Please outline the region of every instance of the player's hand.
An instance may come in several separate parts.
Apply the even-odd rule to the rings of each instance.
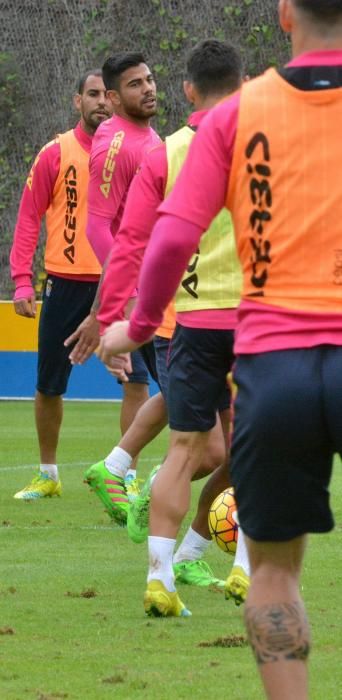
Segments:
[[[71,352],[69,358],[72,364],[83,364],[94,352],[98,346],[100,341],[99,328],[99,324],[94,313],[90,313],[70,336],[64,341],[64,345],[68,347],[75,343],[76,343]]]
[[[16,314],[26,317],[31,318],[36,318],[36,299],[34,289],[30,286],[25,287],[20,287],[16,290],[13,302]]]
[[[113,356],[124,355],[137,349],[140,346],[129,338],[128,333],[129,321],[118,321],[111,324],[101,338],[100,346],[97,354],[104,364],[110,365],[110,360]]]
[[[132,367],[130,355],[131,354],[127,353],[116,356],[112,356],[107,364],[105,364],[107,370],[115,377],[123,382],[128,382],[129,380],[128,374],[132,373]]]

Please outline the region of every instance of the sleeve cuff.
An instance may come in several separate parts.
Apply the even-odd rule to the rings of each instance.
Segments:
[[[14,279],[15,285],[16,290],[20,287],[32,287],[32,279],[31,275],[27,274],[22,274],[24,275],[17,275]]]
[[[151,340],[160,324],[156,326],[145,326],[141,327],[133,322],[131,318],[128,329],[128,335],[130,339],[134,342],[138,344],[143,344]]]
[[[17,287],[14,294],[13,299],[15,301],[17,301],[21,299],[27,299],[25,300],[31,299],[34,295],[34,291],[32,285],[22,285],[24,286]]]

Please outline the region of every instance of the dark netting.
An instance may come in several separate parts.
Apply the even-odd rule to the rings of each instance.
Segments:
[[[78,78],[88,68],[99,66],[113,50],[142,50],[157,79],[159,95],[159,111],[153,125],[163,137],[181,124],[188,110],[182,93],[185,54],[199,40],[208,37],[231,40],[243,53],[246,73],[253,76],[271,64],[280,64],[289,57],[288,44],[277,24],[277,0],[104,0],[0,0],[0,34],[1,38],[0,65],[0,122],[2,138],[0,148],[0,190],[1,226],[0,233],[1,299],[8,298],[12,293],[9,271],[8,258],[22,185],[36,152],[57,133],[74,125],[77,118],[72,109],[72,95],[76,90]],[[36,260],[36,272],[41,268],[43,236]]]

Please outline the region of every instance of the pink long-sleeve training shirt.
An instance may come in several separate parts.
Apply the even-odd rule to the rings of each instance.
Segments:
[[[89,168],[90,175],[88,195],[88,214],[87,237],[99,261],[103,265],[113,245],[113,240],[119,229],[130,184],[146,152],[161,141],[152,127],[141,127],[132,122],[119,116],[115,115],[99,126],[93,139]]]
[[[42,219],[50,205],[52,201],[54,189],[60,167],[60,145],[53,141],[41,150],[30,172],[31,187],[25,184],[21,200],[14,234],[14,238],[10,256],[11,274],[17,289],[24,287],[30,287],[33,273],[32,268],[33,259],[38,241]],[[90,153],[93,137],[85,132],[79,122],[74,130],[75,137],[86,152]],[[100,276],[88,275],[73,275],[72,279],[87,281],[97,281]],[[62,277],[69,277],[67,274]]]
[[[191,145],[187,159],[171,193],[159,208],[160,217],[153,231],[143,263],[140,277],[138,302],[130,319],[129,335],[135,342],[144,343],[153,333],[161,321],[163,310],[174,295],[186,265],[198,246],[200,238],[214,217],[224,205],[228,188],[239,110],[239,93],[212,109],[202,123]],[[324,343],[342,345],[341,318],[339,314],[330,314],[293,312],[273,306],[266,306],[254,301],[243,301],[239,308],[235,350],[236,354],[268,351],[286,348],[309,347]],[[289,67],[320,65],[342,65],[342,51],[323,51],[303,54],[290,62]]]
[[[123,318],[123,313],[126,303],[137,285],[139,272],[145,250],[149,240],[152,229],[158,218],[157,210],[164,198],[168,175],[168,164],[165,144],[159,144],[145,155],[141,167],[135,176],[130,187],[123,216],[119,230],[116,235],[113,244],[101,291],[101,305],[97,316],[101,324],[101,332],[114,321]],[[177,313],[177,323],[194,327],[211,328],[235,328],[236,322],[236,312],[231,309],[214,309]],[[191,113],[188,119],[188,126],[197,127],[208,111],[204,110]]]

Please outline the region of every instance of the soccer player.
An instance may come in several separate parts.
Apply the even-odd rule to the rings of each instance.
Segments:
[[[174,500],[189,498],[190,482],[199,471],[203,476],[203,460],[217,431],[217,409],[225,423],[224,434],[228,434],[229,397],[226,377],[232,366],[233,330],[236,324],[236,307],[240,299],[241,273],[234,249],[234,237],[227,234],[232,227],[228,213],[223,211],[210,228],[189,265],[176,295],[177,325],[171,344],[169,368],[168,408],[171,431],[171,445],[161,472],[173,471],[179,483]],[[208,110],[221,99],[239,87],[242,79],[241,60],[237,51],[229,44],[211,39],[200,43],[191,51],[187,64],[189,79],[184,83],[185,94],[196,111],[188,118],[188,125],[166,139],[166,143],[157,147],[147,155],[131,187],[121,228],[115,240],[101,293],[102,303],[98,318],[106,325],[121,315],[125,288],[127,296],[136,282],[139,266],[155,220],[157,207],[172,188],[196,130]],[[174,568],[179,579],[188,582],[205,578],[209,582],[201,557],[211,541],[208,525],[208,510],[213,500],[228,484],[227,454],[224,463],[204,487],[194,525],[188,532],[175,557]],[[128,512],[128,532],[135,541],[142,541],[148,534],[148,506],[151,479],[143,493],[131,506]],[[248,586],[248,561],[245,557],[244,567],[235,567],[234,581],[229,581],[227,593],[232,593],[240,603],[245,597]],[[170,594],[174,592],[172,566],[170,571],[164,572],[161,582]],[[153,541],[151,537],[149,543],[152,551]],[[226,258],[231,261],[227,270]],[[170,601],[177,599],[172,595]]]
[[[11,275],[15,283],[14,307],[17,314],[30,318],[36,317],[35,293],[32,283],[32,263],[39,235],[42,218],[46,215],[47,237],[45,255],[46,279],[39,327],[37,388],[35,398],[35,414],[40,454],[40,468],[37,476],[23,489],[15,494],[15,498],[25,500],[61,494],[61,488],[57,464],[57,448],[63,413],[62,396],[65,392],[72,367],[64,343],[65,338],[89,312],[95,296],[101,269],[86,236],[88,173],[89,156],[92,140],[98,126],[112,115],[112,104],[106,95],[101,69],[93,69],[81,77],[73,103],[81,116],[76,128],[59,135],[43,147],[36,158],[27,179],[20,205],[10,257]]]
[[[157,215],[157,209],[178,168],[199,122],[206,112],[201,105],[211,104],[237,87],[241,78],[241,61],[235,49],[231,46],[215,40],[200,43],[189,56],[188,67],[189,80],[185,84],[186,95],[197,111],[189,118],[189,127],[174,135],[174,140],[182,134],[187,137],[176,142],[172,159],[174,172],[168,171],[167,151],[164,143],[156,147],[146,158],[139,173],[134,179],[130,188],[120,229],[115,237],[110,256],[110,294],[107,324],[115,318],[120,318],[137,281],[142,255]],[[137,506],[128,507],[129,499],[121,492],[119,501],[117,495],[118,488],[122,486],[133,457],[151,440],[166,423],[167,416],[161,396],[155,396],[142,406],[130,427],[118,444],[97,468],[105,475],[103,486],[98,493],[109,514],[123,525],[128,514],[128,534],[136,543],[146,540],[148,529],[149,482]],[[195,530],[191,528],[178,550],[175,565],[176,574],[183,582],[207,585],[218,583],[209,567],[201,558],[211,542],[207,521],[208,509],[214,497],[227,486],[226,447],[221,422],[227,436],[229,421],[229,400],[224,373],[222,383],[223,399],[217,403],[215,396],[215,407],[221,409],[220,418],[210,433],[206,450],[203,454],[199,468],[199,476],[203,477],[222,464],[221,468],[204,488],[200,500],[199,510],[194,522]],[[166,364],[170,338],[175,327],[175,310],[171,304],[155,337],[158,378],[163,397],[167,399],[168,381]],[[80,347],[76,346],[69,355],[75,361],[84,361],[88,355],[80,353]],[[195,299],[192,303],[195,309],[201,308],[201,301]],[[240,274],[234,270],[238,288],[240,287]],[[218,287],[221,291],[225,287],[218,275]],[[146,514],[144,519],[139,517],[140,509]],[[222,251],[219,247],[216,254],[219,260]],[[238,292],[233,300],[236,306],[239,296]],[[235,316],[229,312],[229,323]],[[202,255],[202,261],[207,254],[204,249]],[[211,265],[216,264],[212,256]],[[224,217],[224,227],[228,223]]]
[[[310,631],[299,589],[299,583],[308,532],[329,532],[334,526],[329,501],[329,489],[334,453],[342,454],[342,333],[340,259],[342,188],[340,173],[342,146],[339,129],[342,117],[342,0],[279,0],[279,14],[281,27],[291,35],[293,59],[281,70],[269,69],[264,75],[245,84],[239,93],[215,107],[203,122],[189,152],[189,157],[170,196],[160,208],[161,216],[152,234],[150,251],[146,253],[140,282],[138,303],[128,329],[125,321],[102,338],[102,345],[118,352],[132,350],[151,336],[169,299],[173,296],[190,255],[196,250],[202,233],[225,202],[232,213],[238,251],[243,266],[244,282],[235,344],[237,393],[232,451],[232,473],[241,527],[246,535],[252,572],[251,585],[245,608],[246,626],[268,700],[308,700],[308,666]],[[166,529],[161,538],[169,537]]]
[[[144,152],[160,141],[159,137],[150,125],[150,119],[156,114],[156,84],[142,54],[138,52],[119,52],[108,58],[103,65],[103,77],[108,97],[111,101],[115,114],[97,133],[92,145],[89,167],[88,217],[87,230],[88,239],[101,265],[105,262],[119,228],[130,184],[142,159]],[[156,377],[153,344],[132,355],[133,371],[123,383],[124,400],[121,412],[121,430],[124,435],[132,422],[137,411],[148,398],[148,368],[152,376]],[[87,481],[102,501],[106,499],[103,465],[99,463],[89,469],[86,476]],[[67,347],[76,340],[82,345],[83,324],[67,339]],[[115,503],[122,500],[121,489],[113,488]],[[132,298],[126,308],[126,314],[134,301],[134,290],[132,290]],[[94,350],[98,342],[96,336],[91,346]],[[135,465],[131,465],[133,474]]]

